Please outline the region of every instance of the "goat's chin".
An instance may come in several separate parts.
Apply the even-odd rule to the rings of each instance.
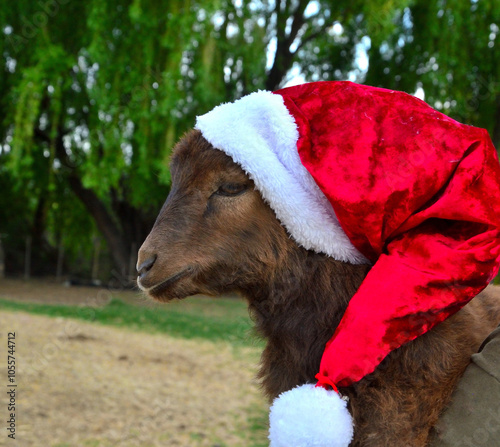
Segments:
[[[183,294],[175,293],[176,294],[170,293],[158,293],[146,292],[147,295],[152,299],[159,302],[166,303],[175,300],[180,300],[192,295],[196,293]]]
[[[176,299],[182,299],[195,294],[198,293],[193,284],[191,278],[192,269],[186,269],[186,270],[158,282],[154,285],[150,286],[142,282],[139,278],[137,282],[140,289],[153,299],[162,302],[167,302]]]
[[[199,292],[187,287],[173,286],[159,286],[146,291],[145,291],[148,296],[156,301],[163,302],[168,302],[177,299],[182,299],[195,294]]]

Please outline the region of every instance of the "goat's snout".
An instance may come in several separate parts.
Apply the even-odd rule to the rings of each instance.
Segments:
[[[139,257],[136,269],[138,270],[139,279],[143,280],[146,276],[153,266],[157,258],[157,254],[151,254],[143,253],[139,252]],[[142,259],[147,258],[144,260]]]

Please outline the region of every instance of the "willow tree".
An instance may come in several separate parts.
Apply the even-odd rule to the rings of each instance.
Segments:
[[[395,26],[392,35],[372,42],[370,53],[370,68],[366,82],[392,88],[413,92],[420,88],[424,91],[427,102],[447,114],[463,122],[488,129],[498,149],[500,147],[500,2],[496,0],[415,0],[393,18]]]
[[[268,1],[122,0],[71,2],[67,0],[20,0],[1,4],[0,15],[4,37],[0,44],[5,64],[0,80],[2,122],[0,126],[1,147],[0,162],[12,180],[8,185],[20,195],[29,215],[35,253],[43,252],[43,244],[61,241],[71,250],[87,244],[94,227],[105,237],[118,276],[125,276],[130,272],[134,253],[144,238],[169,187],[168,160],[171,148],[180,135],[194,123],[194,117],[220,103],[260,88],[275,89],[286,82],[293,67],[304,67],[303,72],[311,79],[341,78],[356,70],[356,48],[363,34],[359,31],[361,14],[370,17],[381,8],[392,12],[405,5],[406,1],[380,0],[368,3],[358,0],[321,1],[297,0]],[[333,26],[341,21],[346,31],[342,36]],[[324,54],[334,55],[325,63]],[[373,29],[381,27],[378,18]]]

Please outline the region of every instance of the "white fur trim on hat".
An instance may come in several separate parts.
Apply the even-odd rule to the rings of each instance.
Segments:
[[[233,103],[222,104],[203,116],[199,116],[195,126],[214,147],[223,151],[242,167],[254,182],[257,188],[270,205],[283,225],[298,244],[308,249],[326,254],[338,260],[355,264],[368,263],[367,259],[354,247],[341,227],[332,207],[307,170],[302,164],[297,150],[298,130],[293,117],[285,106],[282,96],[265,91],[259,91],[244,97]]]
[[[347,447],[353,438],[353,425],[352,418],[347,408],[347,402],[340,397],[338,393],[332,390],[328,391],[321,387],[316,387],[310,383],[295,388],[282,394],[274,400],[270,413],[270,429],[269,433],[270,447]]]

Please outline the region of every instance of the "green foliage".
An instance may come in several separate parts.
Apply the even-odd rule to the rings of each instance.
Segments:
[[[480,1],[474,0],[415,0],[396,17],[395,27],[391,36],[380,43],[373,42],[370,54],[370,69],[366,82],[386,87],[403,90],[413,93],[420,87],[424,89],[426,102],[461,121],[488,129],[496,144],[500,146],[500,46],[498,40],[500,21],[500,2],[490,0]]]
[[[251,332],[252,324],[248,316],[245,301],[234,299],[226,299],[190,298],[188,306],[167,306],[151,308],[129,304],[117,299],[113,299],[104,307],[57,305],[49,305],[6,300],[0,298],[0,309],[22,311],[54,317],[66,317],[123,327],[131,329],[159,333],[164,333],[174,337],[193,339],[199,338],[212,341],[224,341],[235,346],[255,346],[257,342]]]
[[[220,104],[261,88],[276,89],[299,73],[307,80],[348,79],[413,92],[422,87],[427,102],[462,121],[488,128],[496,143],[500,144],[500,56],[497,38],[500,24],[500,3],[495,0],[286,0],[279,2],[268,0],[169,0],[90,0],[84,3],[65,0],[20,0],[0,5],[0,28],[5,36],[0,41],[5,67],[0,73],[0,175],[6,176],[3,184],[25,204],[24,212],[9,219],[29,221],[18,226],[29,233],[37,233],[52,245],[62,240],[67,251],[82,252],[98,230],[104,236],[120,270],[128,269],[130,253],[137,249],[152,225],[156,213],[169,190],[170,178],[168,163],[173,145],[194,123],[195,117]],[[0,233],[13,231],[0,220]],[[369,55],[368,70],[362,55]]]

